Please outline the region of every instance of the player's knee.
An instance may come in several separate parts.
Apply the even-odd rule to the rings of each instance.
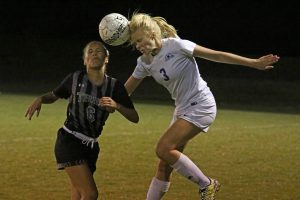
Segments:
[[[169,153],[171,149],[171,148],[168,147],[168,145],[162,142],[159,142],[156,146],[155,153],[156,151],[156,155],[159,156],[157,157],[163,160],[165,160],[166,157],[168,157]]]

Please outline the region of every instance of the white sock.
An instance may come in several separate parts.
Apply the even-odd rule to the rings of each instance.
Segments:
[[[181,153],[181,154],[179,158],[171,167],[173,167],[175,171],[176,171],[183,176],[200,186],[200,188],[203,188],[210,184],[210,181],[203,173],[188,157]]]
[[[163,196],[168,190],[170,186],[170,182],[163,181],[159,180],[155,177],[153,177],[147,193],[147,199],[145,200],[160,200]]]

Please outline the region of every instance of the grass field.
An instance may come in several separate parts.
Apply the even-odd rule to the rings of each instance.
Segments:
[[[217,195],[217,200],[295,200],[300,198],[300,115],[293,113],[260,112],[240,110],[219,109],[217,119],[207,134],[200,135],[191,141],[185,152],[190,158],[196,162],[207,175],[217,178],[222,184],[221,190]],[[57,129],[62,125],[65,119],[66,101],[61,100],[51,105],[44,105],[39,118],[28,121],[24,116],[27,107],[34,97],[25,95],[0,94],[0,159],[0,199],[4,200],[59,199],[69,199],[69,179],[63,171],[57,171],[53,152]],[[139,102],[136,107],[140,115],[140,124],[132,124],[117,113],[112,114],[104,128],[100,141],[101,151],[95,175],[96,182],[99,188],[101,200],[144,200],[148,186],[155,170],[157,159],[154,152],[155,144],[161,134],[168,125],[173,111],[173,106],[152,104]],[[163,200],[188,200],[199,199],[196,186],[174,172],[171,188]]]

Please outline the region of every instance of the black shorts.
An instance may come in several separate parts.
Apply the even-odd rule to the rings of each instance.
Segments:
[[[100,151],[98,143],[94,143],[94,147],[92,149],[90,144],[88,147],[86,144],[82,144],[82,141],[64,130],[62,128],[58,130],[56,142],[55,147],[55,155],[57,163],[57,166],[59,170],[68,167],[78,165],[82,165],[80,164],[86,163],[90,169],[92,173],[94,173],[96,169],[96,164],[98,157],[99,151]]]

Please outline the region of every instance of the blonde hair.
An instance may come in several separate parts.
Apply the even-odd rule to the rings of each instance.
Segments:
[[[166,20],[162,17],[156,16],[158,17],[151,17],[149,14],[134,12],[131,18],[129,25],[130,30],[131,34],[135,32],[140,29],[143,29],[144,32],[149,34],[154,31],[156,34],[156,36],[161,38],[178,37],[177,32],[177,31],[172,25],[168,24]]]

